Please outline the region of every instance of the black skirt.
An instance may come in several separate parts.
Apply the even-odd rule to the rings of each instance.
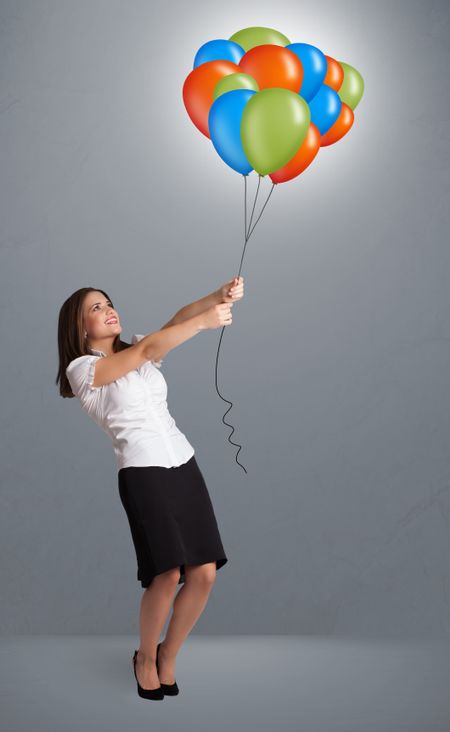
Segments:
[[[149,466],[142,467],[132,466],[119,469],[118,476],[120,498],[128,518],[137,560],[137,578],[143,587],[148,587],[154,576],[173,568],[180,567],[180,578],[178,584],[185,582],[185,565],[195,565],[215,561],[217,570],[223,566],[227,561],[210,496],[194,454],[186,463],[175,467]]]

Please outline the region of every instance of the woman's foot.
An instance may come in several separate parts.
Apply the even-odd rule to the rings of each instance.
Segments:
[[[152,690],[158,688],[160,685],[160,680],[156,668],[156,661],[148,658],[144,658],[144,654],[139,649],[136,660],[136,673],[138,681],[141,687],[147,690]]]
[[[158,673],[159,681],[164,684],[171,684],[175,683],[176,656],[172,656],[168,654],[163,642],[159,646],[158,663]]]

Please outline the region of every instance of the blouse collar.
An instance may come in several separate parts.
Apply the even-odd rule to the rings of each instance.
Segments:
[[[100,356],[106,356],[106,353],[103,352],[99,350],[94,350],[96,349],[89,348],[92,354]]]

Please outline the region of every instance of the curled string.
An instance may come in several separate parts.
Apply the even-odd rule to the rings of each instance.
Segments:
[[[275,186],[273,182],[269,193],[255,222],[252,227],[253,217],[262,177],[259,173],[258,179],[258,183],[249,224],[247,225],[247,175],[243,175],[244,181],[244,246],[239,267],[238,278],[241,272],[246,246],[249,239],[262,215]],[[242,448],[242,446],[232,441],[231,436],[235,430],[231,424],[225,421],[225,417],[232,408],[233,403],[222,396],[219,391],[218,386],[218,357],[223,336],[226,326],[224,326],[221,331],[219,341],[216,357],[215,368],[215,387],[218,394],[221,399],[230,405],[222,417],[222,422],[232,430],[228,437],[228,441],[235,446],[239,448],[235,457],[236,461],[243,469],[246,474],[248,472],[242,464],[238,460],[237,456]]]

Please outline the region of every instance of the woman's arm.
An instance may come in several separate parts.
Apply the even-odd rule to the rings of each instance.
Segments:
[[[231,310],[232,304],[220,303],[213,306],[208,310],[201,314],[193,316],[182,323],[175,324],[163,330],[153,332],[143,337],[138,343],[142,348],[147,360],[159,360],[164,359],[165,355],[171,350],[203,330],[217,328],[230,325],[232,322]],[[117,353],[113,355],[117,358]]]
[[[181,308],[166,324],[161,327],[161,330],[167,327],[179,324],[206,311],[213,306],[222,302],[220,290],[217,290],[212,293]]]

